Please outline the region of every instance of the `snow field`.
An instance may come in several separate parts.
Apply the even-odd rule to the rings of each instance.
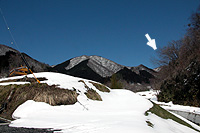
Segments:
[[[61,129],[61,132],[72,133],[131,133],[135,132],[140,133],[153,133],[157,132],[158,133],[162,132],[171,133],[191,133],[196,131],[170,120],[163,119],[151,113],[147,116],[143,114],[153,106],[151,102],[143,97],[130,91],[121,89],[113,89],[110,93],[102,92],[98,90],[87,80],[66,75],[57,73],[43,72],[34,74],[38,77],[45,77],[49,80],[41,82],[51,85],[55,84],[59,87],[67,89],[71,89],[75,88],[79,94],[78,98],[78,102],[73,105],[50,106],[50,105],[45,103],[29,100],[24,103],[17,108],[13,114],[13,118],[17,118],[9,126],[18,127],[41,128]],[[83,80],[89,87],[97,91],[103,100],[104,101],[94,101],[87,98],[84,93],[86,90],[84,83],[78,81]],[[153,126],[148,126],[146,121],[152,122]],[[29,74],[28,77],[32,77]]]

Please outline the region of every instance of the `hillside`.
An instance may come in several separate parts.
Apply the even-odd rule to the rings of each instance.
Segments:
[[[103,133],[101,132],[119,133],[123,132],[130,133],[134,131],[139,132],[164,132],[191,132],[196,132],[196,131],[186,126],[184,126],[170,119],[163,119],[162,116],[158,116],[154,113],[153,108],[157,108],[148,100],[130,91],[121,89],[113,89],[106,88],[110,91],[103,92],[98,89],[100,84],[96,82],[89,80],[74,77],[62,74],[45,72],[46,73],[34,73],[39,78],[43,78],[42,83],[46,83],[50,86],[55,85],[57,86],[57,92],[65,90],[74,91],[78,94],[77,98],[77,102],[73,103],[70,105],[53,106],[47,101],[38,101],[35,99],[30,99],[26,101],[17,108],[14,112],[12,116],[15,120],[11,122],[10,126],[17,127],[52,128],[53,130],[58,129],[62,132],[74,132]],[[24,82],[19,80],[23,77],[13,77],[11,78],[1,79],[0,85],[5,87],[9,84],[22,84],[32,85],[28,81]],[[101,98],[101,100],[93,100],[87,96],[87,90],[93,89]],[[51,93],[50,89],[46,96],[48,98]],[[158,108],[156,112],[164,111]],[[22,95],[30,93],[34,95],[34,93],[27,92]],[[32,75],[28,75],[29,78],[32,78]],[[8,105],[13,103],[11,101]],[[57,96],[54,97],[60,97],[58,94]],[[13,81],[17,79],[18,81]],[[39,86],[38,90],[41,88]]]
[[[88,81],[80,78],[71,77],[71,76],[53,73],[40,73],[42,74],[37,74],[35,75],[39,75],[38,78],[41,82],[41,84],[38,84],[34,78],[28,76],[28,78],[27,78],[23,76],[13,77],[4,79],[0,79],[0,98],[1,96],[0,103],[1,105],[5,105],[5,108],[1,108],[0,111],[0,116],[2,116],[5,118],[12,119],[11,117],[14,110],[21,104],[27,101],[28,100],[33,100],[39,102],[44,102],[49,104],[53,106],[60,105],[67,105],[74,104],[78,101],[77,96],[80,95],[86,95],[89,99],[102,100],[98,93],[96,92],[100,91],[105,92],[110,92],[108,88],[105,86],[101,84],[92,81]],[[64,87],[62,82],[62,84],[58,83],[58,78],[55,82],[55,80],[53,77],[54,82],[50,81],[51,76],[58,76],[62,80],[66,82],[63,84],[68,86],[67,90],[61,87]],[[76,85],[69,86],[74,83],[72,82],[77,82]],[[44,74],[44,77],[39,76]],[[6,99],[11,96],[11,99]],[[50,80],[48,83],[48,79]],[[8,85],[11,84],[13,85]],[[79,88],[78,90],[76,89]]]
[[[21,60],[21,56],[19,52],[19,51],[16,50],[12,48],[5,45],[0,44],[0,77],[5,77],[9,75],[9,71],[13,69],[14,68],[20,67],[21,65],[25,65],[22,59]],[[42,63],[36,60],[24,53],[22,53],[22,54],[26,60],[29,64],[30,68],[31,66],[32,71],[37,72],[48,71],[50,68],[50,66],[44,63]]]

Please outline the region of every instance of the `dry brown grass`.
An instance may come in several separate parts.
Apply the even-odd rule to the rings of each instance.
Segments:
[[[93,89],[89,89],[89,91],[88,89],[86,93],[85,91],[85,95],[90,99],[95,100],[102,101],[102,99],[100,95],[94,90]]]
[[[85,95],[90,99],[95,100],[102,101],[102,99],[100,95],[94,90],[92,88],[88,88],[90,87],[82,80],[79,80],[79,82],[82,82],[85,86],[86,89],[87,87],[87,92],[85,92]],[[95,87],[96,87],[96,86],[95,85]]]
[[[25,78],[16,79],[6,80],[0,81],[0,83],[14,82],[28,82],[32,83],[37,82],[35,78],[27,78],[23,77]],[[43,81],[48,80],[46,78],[42,77],[37,79],[40,81]]]
[[[105,85],[93,82],[90,81],[89,83],[93,84],[99,91],[106,92],[110,92],[110,89],[109,91],[108,87],[105,86]]]
[[[14,91],[14,92],[11,99],[8,103],[6,110],[4,110],[0,116],[1,116],[8,119],[12,119],[11,115],[17,107],[23,103],[28,100],[33,100],[39,102],[45,102],[49,104],[54,106],[57,105],[66,105],[73,104],[77,102],[77,98],[78,94],[74,91],[65,89],[57,88],[55,85],[51,86],[50,86],[46,84],[31,83],[33,84],[17,85],[12,85],[4,86],[0,86],[0,104],[3,104],[12,90]]]

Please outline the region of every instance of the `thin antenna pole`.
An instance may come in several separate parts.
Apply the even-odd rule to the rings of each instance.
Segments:
[[[29,70],[33,75],[37,81],[39,84],[40,82],[33,73],[32,70],[31,70],[29,65],[25,58],[20,51],[21,51],[18,46],[16,41],[9,27],[5,17],[1,8],[0,6],[0,11],[2,16],[7,29],[8,30],[11,37],[13,41],[16,46],[16,47],[19,52],[22,59],[28,68]]]

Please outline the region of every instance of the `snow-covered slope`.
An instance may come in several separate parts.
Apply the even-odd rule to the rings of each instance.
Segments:
[[[67,70],[68,70],[74,67],[83,61],[88,60],[88,61],[87,65],[95,72],[101,76],[103,77],[107,77],[110,76],[123,68],[124,66],[118,64],[112,61],[102,57],[98,56],[88,56],[85,55],[81,56],[70,59],[70,63],[64,68]]]
[[[89,66],[94,70],[100,75],[103,77],[106,77],[110,76],[115,73],[122,69],[124,66],[118,64],[112,61],[102,57],[98,56],[89,56],[90,58],[88,66]],[[98,67],[101,66],[103,67]]]
[[[151,90],[149,91],[137,92],[137,94],[139,94],[141,96],[146,97],[144,98],[149,99],[155,103],[159,104],[160,105],[164,108],[168,110],[176,110],[186,112],[195,112],[195,113],[200,115],[200,108],[198,107],[186,106],[182,105],[178,105],[174,104],[171,102],[168,103],[162,102],[157,101],[157,96],[159,92],[158,90]]]
[[[87,57],[89,56],[84,55],[82,56],[81,56],[74,58],[70,59],[70,64],[64,68],[66,69],[67,70],[68,70],[72,68],[81,62],[89,58]]]
[[[147,116],[144,115],[147,110],[152,107],[152,103],[148,100],[130,91],[121,89],[114,89],[109,92],[102,92],[97,89],[87,80],[66,75],[55,73],[46,72],[42,73],[34,73],[38,77],[45,77],[49,80],[41,82],[51,85],[55,83],[59,87],[67,89],[71,89],[76,88],[79,93],[78,102],[73,105],[50,106],[50,105],[45,103],[32,101],[32,100],[27,101],[23,104],[17,108],[13,114],[13,117],[17,119],[11,122],[10,126],[19,127],[42,128],[46,128],[61,129],[61,132],[72,133],[70,132],[77,133],[123,133],[121,132],[130,133],[136,132],[147,133],[163,132],[170,133],[182,133],[195,132],[194,130],[182,125],[175,122],[173,120],[163,119],[151,113]],[[86,97],[84,93],[86,91],[85,84],[90,87],[94,89],[99,93],[102,98],[102,101],[91,100]],[[152,123],[154,126],[148,126],[148,122]],[[86,83],[79,82],[81,79]],[[27,75],[30,77],[33,75]]]

